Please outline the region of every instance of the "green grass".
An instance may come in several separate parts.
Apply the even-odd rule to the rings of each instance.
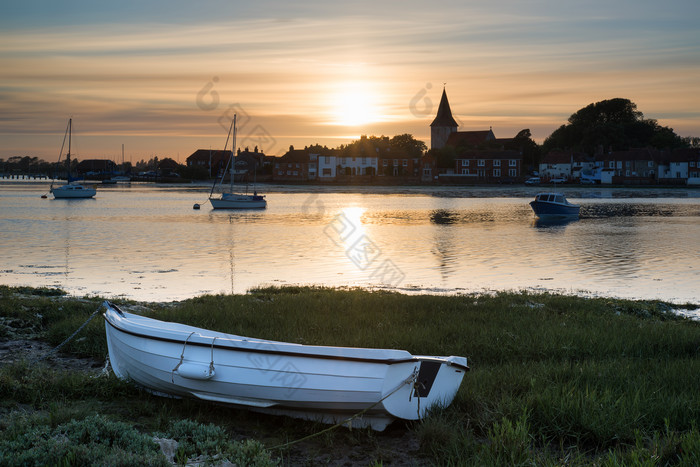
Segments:
[[[401,424],[393,430],[412,430],[421,441],[420,462],[448,465],[698,465],[700,457],[700,323],[681,318],[662,302],[580,298],[547,294],[507,293],[461,296],[410,296],[385,292],[289,287],[256,289],[242,296],[203,296],[175,304],[148,304],[147,313],[154,317],[247,336],[310,344],[406,349],[415,354],[467,356],[471,367],[453,404],[420,422]],[[258,424],[268,447],[321,430],[317,424],[290,422],[286,418],[249,416],[243,411],[222,412],[217,406],[191,401],[175,401],[149,396],[112,377],[89,380],[84,376],[16,365],[0,368],[0,395],[5,412],[14,413],[22,406],[30,406],[37,412],[53,413],[53,426],[97,412],[151,433],[167,428],[175,420],[192,420],[233,433],[237,423]],[[23,333],[58,344],[82,324],[100,304],[100,298],[75,299],[0,286],[0,315],[5,323],[0,335]],[[104,322],[96,317],[65,350],[84,356],[105,357]],[[381,446],[383,434],[342,430],[324,436],[322,443],[366,443]],[[28,331],[18,331],[9,323],[20,324]],[[118,302],[128,308],[135,303]],[[392,460],[376,458],[375,463]],[[3,440],[9,428],[0,433]]]

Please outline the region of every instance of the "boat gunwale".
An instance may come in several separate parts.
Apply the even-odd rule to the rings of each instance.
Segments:
[[[286,350],[278,350],[237,346],[232,343],[216,343],[224,338],[215,338],[213,342],[199,342],[183,338],[179,339],[159,336],[154,336],[123,328],[111,321],[105,311],[103,315],[105,322],[118,331],[137,337],[164,342],[182,344],[186,342],[188,346],[203,347],[209,349],[214,348],[222,350],[278,355],[303,358],[347,361],[390,365],[404,363],[428,361],[434,361],[467,371],[469,367],[453,361],[448,357],[411,356],[410,358],[376,358],[297,352]],[[321,348],[330,346],[306,346],[298,344],[260,340],[255,339],[252,343],[271,344],[269,345],[281,344],[299,345],[309,348],[317,347]],[[108,307],[124,317],[123,312],[110,303]],[[370,350],[387,350],[385,349],[366,349]],[[329,347],[333,348],[343,348],[341,347]],[[205,328],[200,330],[207,331]],[[143,318],[152,319],[147,317]]]

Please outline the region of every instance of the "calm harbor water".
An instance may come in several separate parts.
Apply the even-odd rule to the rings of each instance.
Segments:
[[[97,295],[149,301],[172,301],[209,293],[240,293],[259,285],[308,284],[377,287],[411,293],[466,293],[499,290],[546,290],[581,295],[663,300],[679,303],[700,303],[700,191],[689,189],[613,189],[562,187],[569,199],[582,205],[581,219],[561,224],[536,223],[528,203],[539,189],[530,187],[482,188],[441,187],[343,188],[263,186],[269,205],[265,211],[214,211],[206,202],[209,186],[162,186],[135,184],[100,187],[96,199],[78,200],[42,199],[47,183],[0,181],[0,283],[7,285],[56,286],[78,295]],[[201,210],[193,210],[193,203],[201,203]]]

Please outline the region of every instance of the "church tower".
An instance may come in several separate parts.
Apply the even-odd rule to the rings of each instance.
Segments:
[[[443,148],[446,144],[447,140],[450,135],[458,130],[458,125],[452,115],[444,87],[436,118],[434,120],[431,124],[431,149],[438,149]]]

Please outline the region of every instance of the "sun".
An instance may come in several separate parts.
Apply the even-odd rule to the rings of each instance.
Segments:
[[[344,83],[336,87],[329,99],[331,118],[333,124],[345,126],[360,126],[379,121],[381,117],[378,110],[377,95],[368,83],[356,82],[351,83]]]

